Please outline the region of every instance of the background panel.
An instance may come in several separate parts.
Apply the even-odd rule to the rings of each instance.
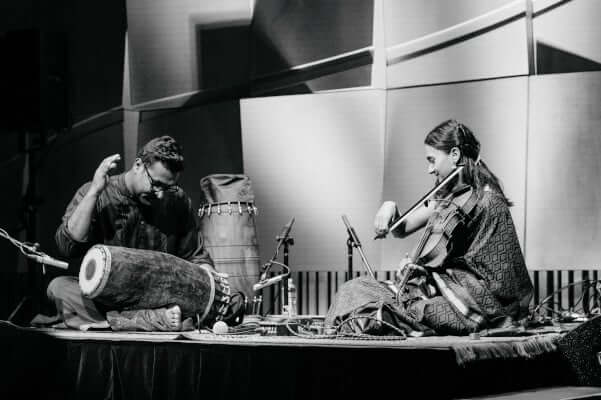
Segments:
[[[2,207],[0,207],[0,228],[4,229],[11,236],[19,240],[25,240],[24,223],[25,202],[23,198],[24,166],[27,158],[23,155],[18,155],[8,158],[3,153],[7,149],[3,147],[2,154],[0,176],[5,188],[11,189],[3,191],[2,202]],[[19,301],[28,278],[27,273],[27,259],[7,240],[0,238],[0,319],[7,319],[12,311]],[[6,134],[2,136],[5,146],[9,147],[12,137]]]
[[[601,2],[594,0],[573,0],[571,1],[534,1],[533,34],[536,46],[537,70],[538,74],[601,70],[601,27],[598,22],[601,14]]]
[[[268,260],[273,254],[275,247],[275,237],[293,215],[296,219],[292,234],[295,244],[290,253],[291,269],[316,270],[346,270],[346,230],[341,218],[341,214],[347,214],[362,242],[366,255],[374,268],[379,267],[379,245],[373,241],[373,216],[379,205],[382,187],[385,92],[380,90],[364,90],[313,95],[303,95],[242,100],[241,107],[244,171],[253,181],[259,212],[257,220],[259,241],[262,262]],[[354,263],[356,271],[364,269],[356,252]]]
[[[396,201],[401,214],[433,187],[435,181],[427,173],[423,141],[427,133],[440,123],[451,118],[459,120],[472,129],[481,144],[482,158],[496,175],[501,179],[506,194],[515,204],[511,211],[523,249],[526,149],[527,103],[527,77],[397,90],[388,90],[386,122],[386,146],[383,199]],[[404,240],[389,238],[384,241],[382,247],[382,264],[385,269],[393,269],[407,252],[411,252],[421,233],[419,232]]]
[[[601,160],[598,153],[601,148],[601,72],[589,72],[531,77],[531,88],[529,134],[527,204],[527,261],[530,268],[538,269],[597,268],[601,265],[601,249],[599,245],[601,238]]]
[[[69,102],[71,122],[75,123],[94,115],[122,105],[123,81],[125,46],[125,35],[127,28],[125,5],[125,0],[109,2],[96,1],[72,2],[72,19],[67,19],[71,25],[67,50],[68,56],[69,78],[65,79],[70,89],[69,94]],[[52,2],[47,5],[48,9],[57,6]],[[52,49],[56,58],[61,54]]]

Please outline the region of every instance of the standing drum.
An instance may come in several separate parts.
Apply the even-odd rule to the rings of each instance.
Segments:
[[[82,262],[79,277],[79,285],[84,295],[114,310],[131,310],[154,309],[178,304],[184,318],[197,316],[200,322],[209,322],[221,319],[228,311],[230,299],[230,289],[226,275],[216,273],[201,265],[194,264],[173,255],[156,251],[135,249],[115,246],[95,245],[86,254]]]
[[[200,180],[203,202],[199,209],[200,227],[206,249],[210,254],[218,271],[227,273],[232,291],[242,291],[247,297],[252,295],[252,285],[258,281],[260,266],[255,220],[257,209],[254,204],[254,195],[252,191],[250,179],[243,175],[216,174],[204,177]]]

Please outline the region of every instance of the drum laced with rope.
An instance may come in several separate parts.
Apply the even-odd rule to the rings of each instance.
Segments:
[[[235,316],[231,312],[232,296],[227,274],[219,273],[205,266],[192,263],[173,255],[156,251],[103,245],[95,245],[86,254],[82,262],[79,277],[80,288],[85,296],[111,309],[122,310],[156,309],[176,305],[180,307],[183,319],[189,317],[196,318],[198,326],[209,326],[220,319],[235,325]]]
[[[213,174],[202,178],[200,182],[202,201],[198,213],[200,220],[200,228],[205,247],[211,256],[218,271],[228,273],[229,281],[233,293],[239,292],[248,297],[253,293],[252,285],[258,281],[260,272],[260,263],[255,221],[258,210],[254,203],[254,196],[249,178],[245,175],[227,174]]]

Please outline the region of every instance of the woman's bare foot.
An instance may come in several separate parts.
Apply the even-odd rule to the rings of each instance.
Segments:
[[[181,322],[181,308],[177,305],[173,306],[165,310],[165,322],[167,323],[170,330],[181,330],[182,325]]]

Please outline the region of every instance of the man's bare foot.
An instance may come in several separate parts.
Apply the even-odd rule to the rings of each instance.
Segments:
[[[182,325],[181,322],[181,308],[177,305],[173,306],[165,310],[165,322],[167,323],[170,330],[181,330]]]
[[[107,321],[104,321],[100,322],[84,324],[80,325],[79,329],[82,331],[86,331],[90,329],[106,329],[110,328],[109,322]]]

